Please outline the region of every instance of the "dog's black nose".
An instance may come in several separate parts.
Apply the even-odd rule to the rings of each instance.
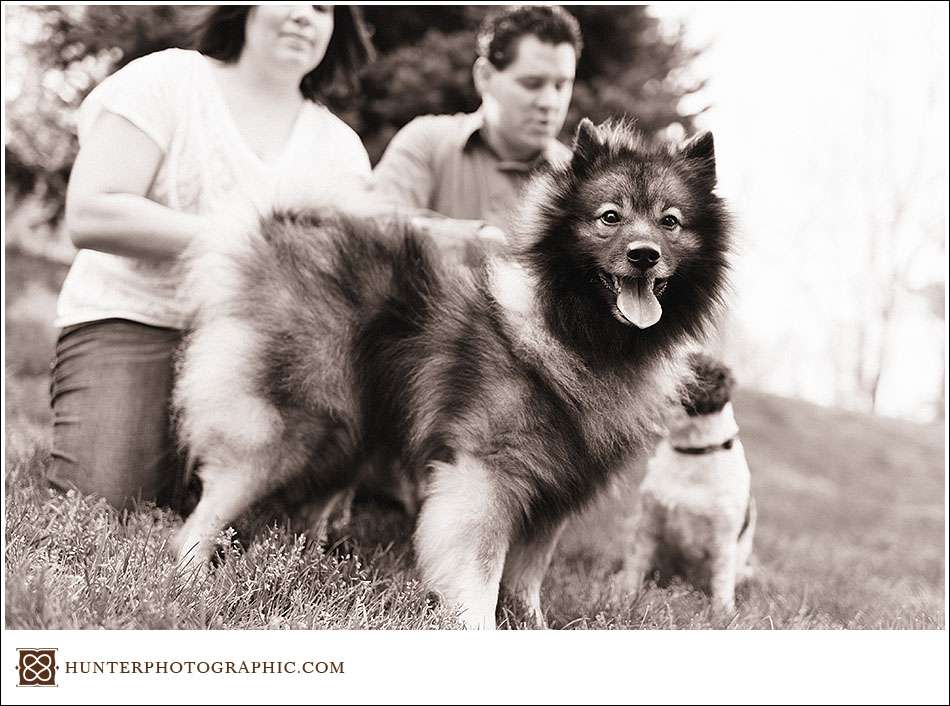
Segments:
[[[627,250],[627,259],[637,268],[644,271],[651,268],[656,265],[660,258],[661,254],[659,250],[655,247],[651,246],[638,245]]]

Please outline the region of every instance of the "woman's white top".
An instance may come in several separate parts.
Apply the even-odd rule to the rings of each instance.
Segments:
[[[247,145],[230,113],[213,71],[214,60],[193,51],[169,49],[137,59],[103,81],[82,103],[77,117],[80,146],[104,109],[129,120],[159,145],[164,155],[147,197],[172,209],[195,214],[209,214],[253,206],[262,215],[275,208],[331,206],[364,187],[372,169],[359,135],[324,107],[306,101],[281,155],[266,163]],[[176,260],[154,262],[85,249],[79,251],[67,276],[59,298],[56,325],[60,327],[110,318],[122,318],[160,327],[185,328],[191,308],[181,298]]]

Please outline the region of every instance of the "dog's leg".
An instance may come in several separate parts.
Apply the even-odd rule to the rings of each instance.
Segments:
[[[258,359],[259,336],[251,325],[230,316],[207,320],[195,332],[182,350],[174,396],[179,440],[188,450],[190,457],[198,460],[197,472],[203,484],[199,502],[173,541],[180,568],[204,570],[214,550],[214,536],[252,503],[262,498],[271,479],[277,480],[271,472],[277,462],[272,453],[286,425],[277,410],[257,393],[250,381],[259,379],[259,372],[252,363]],[[235,273],[228,268],[215,283],[214,293],[223,299],[231,287],[238,287]],[[230,265],[225,258],[219,262]]]
[[[512,524],[509,512],[500,501],[496,486],[483,463],[471,456],[461,455],[454,464],[433,463],[431,483],[420,514],[415,535],[416,554],[425,583],[448,603],[461,609],[460,618],[468,628],[494,629],[499,586],[509,544]]]
[[[625,558],[622,571],[615,584],[619,592],[636,597],[641,591],[645,578],[652,567],[659,541],[659,528],[660,514],[653,511],[641,497],[639,504],[631,550]]]
[[[754,575],[755,571],[752,559],[752,552],[757,516],[757,512],[754,498],[750,497],[749,505],[747,511],[745,527],[739,536],[737,547],[737,582],[751,579]]]
[[[204,571],[214,551],[214,541],[217,534],[266,493],[267,474],[260,468],[246,462],[241,467],[234,464],[204,463],[199,472],[202,482],[202,495],[197,506],[175,538],[179,569]]]
[[[737,547],[733,535],[727,538],[731,541],[721,542],[712,552],[710,570],[710,588],[714,609],[721,615],[731,614],[735,612],[735,591],[737,567]]]
[[[645,580],[650,569],[657,546],[656,538],[652,534],[646,533],[638,539],[630,555],[625,558],[624,565],[621,575],[618,579],[617,585],[621,592],[627,594],[632,598],[638,596],[642,589]]]
[[[561,533],[566,523],[562,521],[555,526],[531,539],[514,544],[508,554],[502,578],[502,584],[506,592],[521,603],[521,607],[526,609],[537,628],[546,628],[547,624],[540,603],[540,589]]]

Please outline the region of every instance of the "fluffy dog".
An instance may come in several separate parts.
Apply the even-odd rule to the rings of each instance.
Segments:
[[[741,444],[730,398],[734,380],[728,368],[708,356],[697,354],[690,358],[695,378],[686,388],[681,413],[672,421],[669,437],[661,441],[648,464],[648,473],[641,484],[632,551],[625,563],[623,581],[629,591],[638,591],[648,571],[656,567],[663,573],[684,573],[698,583],[709,585],[715,609],[721,613],[735,612],[734,594],[737,578],[748,576],[757,511],[751,493],[751,476]]]
[[[634,456],[651,448],[678,389],[683,348],[710,326],[724,287],[729,236],[724,204],[715,194],[714,139],[707,133],[683,146],[652,145],[625,124],[594,125],[586,120],[578,128],[571,162],[538,173],[527,190],[511,257],[492,260],[475,271],[444,264],[433,245],[407,225],[313,212],[275,214],[227,248],[191,255],[189,287],[199,306],[195,327],[182,353],[176,395],[181,440],[199,460],[204,495],[177,537],[180,563],[208,561],[216,533],[254,502],[304,478],[312,516],[320,520],[370,465],[408,469],[426,488],[414,537],[418,566],[427,585],[458,609],[466,626],[493,628],[500,584],[543,626],[539,589],[563,523]]]

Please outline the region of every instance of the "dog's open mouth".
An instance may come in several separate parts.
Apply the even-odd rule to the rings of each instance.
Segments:
[[[601,272],[599,276],[604,286],[616,296],[616,308],[626,321],[641,329],[647,328],[657,323],[663,314],[659,298],[667,287],[667,279],[648,274],[641,277],[622,277]]]

